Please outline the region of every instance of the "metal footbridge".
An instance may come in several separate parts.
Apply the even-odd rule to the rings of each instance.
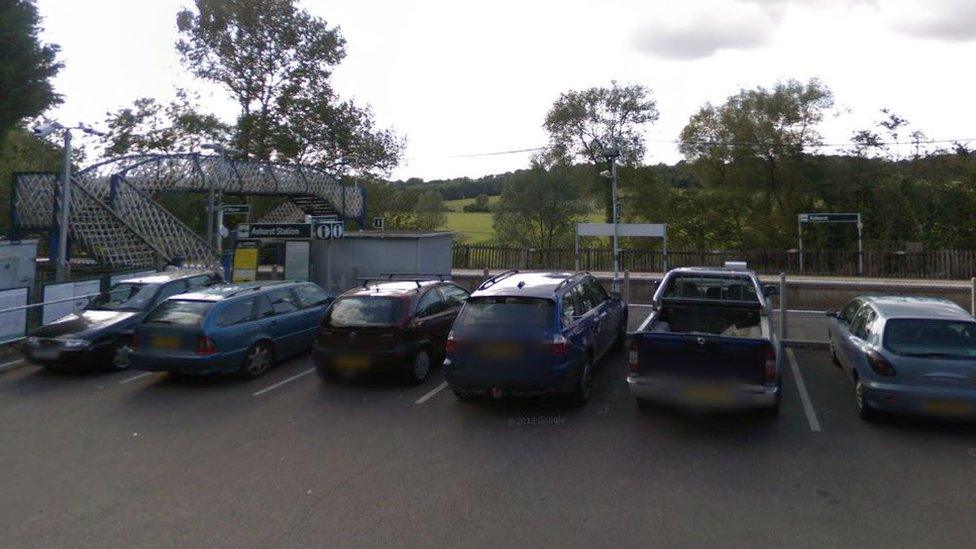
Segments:
[[[366,214],[362,189],[340,185],[329,173],[311,166],[235,160],[224,157],[195,154],[125,156],[99,163],[78,172],[71,177],[69,237],[73,244],[81,247],[98,263],[113,270],[143,269],[168,264],[217,268],[220,262],[218,251],[154,199],[163,193],[180,192],[278,196],[287,198],[266,215],[261,222],[301,222],[305,215],[336,215],[344,219],[357,219],[362,223]],[[55,236],[60,219],[60,174],[55,172],[15,173],[11,191],[11,221],[14,232],[48,231]]]

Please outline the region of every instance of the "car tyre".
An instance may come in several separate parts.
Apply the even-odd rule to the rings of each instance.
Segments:
[[[774,417],[778,416],[781,408],[782,395],[778,393],[775,400],[773,404],[762,410],[765,416]]]
[[[470,391],[465,390],[460,388],[452,387],[452,390],[456,397],[458,399],[465,402],[470,402],[476,400],[478,396],[477,393]]]
[[[870,422],[877,420],[879,416],[879,411],[873,408],[867,400],[862,383],[858,378],[855,382],[854,392],[856,409],[859,417],[864,420]]]
[[[407,381],[412,385],[420,385],[428,378],[430,373],[432,360],[430,351],[423,349],[416,354],[411,362],[407,375]]]
[[[325,381],[330,382],[336,382],[339,378],[338,374],[335,369],[326,365],[316,365],[316,371],[319,377]]]
[[[118,343],[113,349],[111,353],[108,365],[110,370],[117,372],[126,370],[131,367],[131,360],[129,354],[131,351],[131,346],[127,343]]]
[[[584,406],[590,399],[592,395],[593,385],[593,362],[590,356],[586,355],[582,364],[576,384],[573,391],[570,396],[571,403],[576,406]]]
[[[274,363],[274,350],[270,343],[266,342],[258,342],[251,347],[247,352],[242,363],[239,373],[245,379],[256,379],[266,374]]]

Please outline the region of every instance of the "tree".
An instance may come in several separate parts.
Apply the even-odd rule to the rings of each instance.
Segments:
[[[62,155],[61,148],[47,141],[39,139],[23,129],[15,127],[0,144],[0,202],[6,206],[10,204],[10,184],[13,172],[22,171],[52,171],[60,169],[62,165]],[[9,225],[10,207],[2,207],[0,211],[0,226],[5,232]]]
[[[180,38],[176,45],[183,63],[195,76],[223,85],[240,107],[236,139],[238,148],[262,160],[302,159],[342,173],[347,170],[386,172],[398,164],[404,143],[392,131],[376,129],[371,110],[339,99],[329,83],[332,70],[345,57],[345,41],[339,30],[296,6],[295,0],[195,0],[193,9],[182,10],[176,17]]]
[[[178,89],[174,100],[164,105],[153,98],[140,98],[135,100],[132,105],[107,114],[104,124],[108,134],[101,140],[104,156],[110,157],[138,153],[157,153],[194,152],[199,151],[201,145],[208,142],[227,143],[233,130],[213,115],[200,113],[195,98],[183,89]]]
[[[554,167],[548,170],[537,158],[531,170],[518,172],[505,186],[493,215],[493,226],[497,240],[511,245],[547,248],[570,245],[575,223],[583,219],[589,210],[587,202],[581,199],[580,181],[573,177],[571,170],[565,167]]]
[[[567,91],[556,100],[545,118],[544,127],[549,134],[547,155],[552,162],[568,164],[582,160],[597,166],[603,159],[601,147],[616,145],[621,151],[620,162],[626,165],[637,165],[642,162],[646,151],[643,133],[644,126],[656,122],[659,114],[651,89],[638,84],[621,86],[613,80],[610,87],[595,87],[580,91]],[[601,185],[607,220],[612,221],[612,198],[609,186]]]
[[[418,197],[414,209],[416,217],[416,225],[419,230],[426,231],[434,231],[446,224],[446,220],[445,207],[440,193],[435,190],[429,190],[424,192]]]
[[[490,200],[488,195],[483,193],[476,196],[474,200],[471,204],[466,204],[463,208],[463,212],[474,213],[486,213],[491,211],[490,204]]]
[[[11,129],[25,118],[38,116],[50,107],[61,102],[61,96],[55,92],[50,81],[64,65],[56,59],[60,47],[52,44],[44,44],[39,41],[40,20],[33,0],[4,0],[0,5],[0,99],[0,143]]]

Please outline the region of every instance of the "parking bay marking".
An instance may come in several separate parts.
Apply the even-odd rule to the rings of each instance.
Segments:
[[[252,396],[256,397],[276,389],[286,384],[309,374],[315,371],[316,367],[311,367],[299,373],[253,393]]]
[[[119,384],[125,384],[154,374],[154,372],[143,372],[143,373],[136,375],[120,381]]]
[[[443,382],[432,390],[417,400],[416,399],[415,404],[422,404],[433,397],[448,386],[447,382]]]
[[[810,398],[805,386],[805,383],[797,363],[793,349],[787,349],[786,352],[791,369],[795,379],[800,397],[811,431],[816,432],[820,432],[821,428]]]

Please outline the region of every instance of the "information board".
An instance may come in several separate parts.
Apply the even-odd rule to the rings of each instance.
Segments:
[[[284,276],[285,280],[294,280],[307,281],[309,278],[309,267],[310,243],[306,241],[290,241],[285,244],[285,253]]]
[[[234,251],[232,282],[247,282],[256,280],[258,265],[258,243],[255,241],[248,241],[238,241]]]

